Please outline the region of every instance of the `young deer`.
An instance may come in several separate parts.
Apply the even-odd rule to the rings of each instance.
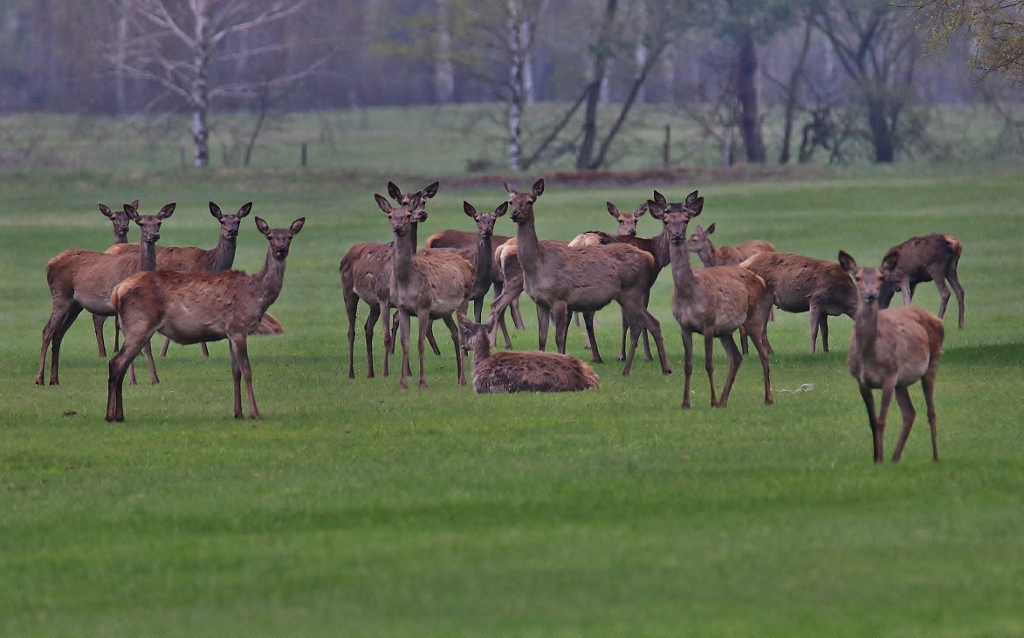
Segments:
[[[420,371],[419,387],[426,387],[424,360],[424,347],[428,328],[432,319],[441,318],[449,328],[456,353],[459,386],[465,384],[462,350],[460,346],[458,326],[452,315],[457,311],[465,312],[469,295],[473,285],[473,267],[467,260],[452,252],[435,249],[416,251],[412,231],[412,221],[421,222],[427,218],[417,195],[408,204],[394,209],[382,195],[374,194],[378,205],[389,217],[393,234],[390,298],[398,310],[401,343],[403,352],[400,388],[407,388],[407,379],[411,373],[409,358],[410,317],[416,315],[419,334],[418,346]]]
[[[565,355],[568,313],[572,311],[584,312],[594,362],[601,362],[592,324],[593,312],[616,300],[622,308],[631,332],[631,343],[622,376],[628,376],[641,330],[648,329],[655,338],[663,373],[671,373],[663,342],[659,322],[644,307],[650,279],[655,267],[655,259],[651,254],[624,244],[615,244],[570,248],[566,243],[548,240],[539,240],[536,233],[533,204],[545,190],[543,177],[536,182],[529,193],[517,193],[506,181],[505,186],[510,195],[511,218],[517,225],[517,248],[519,260],[523,270],[525,291],[536,303],[538,315],[539,349],[545,350],[549,318],[553,316],[556,329],[555,335],[558,352]]]
[[[739,265],[748,258],[760,252],[774,252],[776,248],[771,244],[762,240],[750,240],[735,247],[729,246],[714,247],[709,237],[716,230],[716,223],[712,223],[705,231],[699,224],[696,228],[696,232],[689,237],[686,243],[687,251],[697,254],[704,267],[708,267],[728,265]]]
[[[491,315],[487,324],[471,323],[465,315],[459,315],[460,323],[463,330],[463,349],[472,352],[472,376],[475,393],[554,392],[579,391],[599,388],[600,384],[598,377],[589,365],[570,355],[540,352],[517,352],[501,351],[491,355],[489,335],[494,328],[495,315]]]
[[[256,419],[260,417],[253,394],[251,370],[247,350],[247,336],[256,330],[264,313],[277,298],[283,286],[286,261],[292,238],[303,228],[304,218],[297,219],[289,228],[271,230],[265,221],[256,216],[257,229],[270,241],[264,266],[260,272],[250,276],[241,271],[189,272],[162,270],[140,273],[118,284],[110,295],[110,302],[115,306],[125,338],[124,347],[109,361],[107,421],[124,421],[122,387],[127,365],[156,331],[182,344],[228,339],[234,389],[234,416],[242,419],[241,378],[245,379],[250,417]]]
[[[383,314],[383,336],[384,352],[382,376],[389,377],[389,355],[393,350],[391,323],[390,281],[391,277],[391,244],[365,242],[353,245],[342,259],[339,267],[348,323],[349,370],[347,378],[354,378],[354,351],[355,329],[358,306],[360,299],[369,306],[369,313],[364,326],[368,367],[367,378],[374,378],[373,348],[372,344],[374,327]],[[419,196],[420,205],[425,215],[425,201],[435,196],[440,184],[436,182],[417,192],[403,195],[398,186],[389,181],[388,186],[389,195],[400,205],[407,205],[415,196]],[[435,354],[440,354],[432,333],[428,331],[428,339]],[[412,241],[416,244],[417,223],[411,225]]]
[[[955,294],[959,308],[959,329],[964,327],[964,290],[958,279],[957,268],[962,251],[962,243],[954,236],[935,233],[930,235],[914,237],[888,250],[880,267],[884,279],[879,298],[879,308],[887,309],[896,290],[902,290],[905,306],[910,304],[918,283],[932,281],[936,283],[941,299],[938,317],[943,319],[951,293],[945,283],[947,279]]]
[[[52,306],[51,315],[43,330],[39,370],[35,383],[43,386],[47,348],[53,349],[49,385],[58,385],[59,352],[63,337],[83,309],[95,315],[113,316],[117,313],[110,300],[111,291],[120,282],[141,270],[152,270],[157,267],[155,244],[159,239],[161,222],[173,213],[176,204],[170,202],[155,215],[140,215],[130,203],[124,206],[125,212],[141,229],[143,242],[139,252],[117,255],[78,249],[65,251],[49,261],[46,267],[47,281],[51,292]],[[146,354],[149,361],[152,384],[159,383],[152,357],[151,351],[147,346]]]
[[[751,337],[758,352],[763,371],[765,404],[771,405],[773,401],[771,390],[767,345],[764,336],[764,323],[772,302],[763,279],[742,267],[732,266],[693,270],[685,245],[688,221],[702,212],[704,200],[695,190],[681,203],[668,203],[660,193],[655,192],[655,200],[649,202],[650,214],[663,222],[670,245],[673,281],[672,311],[681,328],[685,359],[684,368],[685,379],[682,408],[690,408],[690,382],[692,370],[692,332],[703,334],[705,345],[705,366],[709,379],[712,407],[726,407],[732,386],[743,359],[731,334],[743,326]],[[716,337],[721,341],[729,360],[729,369],[720,399],[716,397],[713,376],[713,344]]]
[[[124,211],[114,211],[104,204],[99,202],[98,207],[102,214],[112,221],[114,237],[114,245],[126,244],[131,220]],[[108,316],[93,314],[92,316],[99,354],[100,358],[106,358],[107,354],[103,332],[103,326]],[[134,209],[138,209],[141,200],[137,199],[130,204]],[[117,348],[116,338],[114,348]]]
[[[810,312],[810,353],[814,354],[818,332],[820,327],[824,352],[829,352],[827,317],[845,314],[853,318],[857,307],[857,290],[838,263],[789,253],[761,252],[743,261],[740,265],[752,271],[764,279],[773,295],[775,305],[784,311],[797,313]],[[769,343],[769,352],[773,352]]]
[[[944,325],[940,319],[920,307],[908,305],[886,310],[879,309],[885,275],[879,268],[860,268],[848,253],[839,251],[839,264],[855,280],[859,295],[859,303],[848,353],[848,369],[857,381],[868,413],[873,442],[875,463],[883,463],[883,438],[888,408],[894,395],[901,410],[903,419],[901,432],[892,457],[893,462],[899,461],[916,415],[907,388],[920,380],[926,401],[934,461],[938,461],[936,416],[933,398],[935,381],[944,338]],[[872,390],[882,389],[881,403],[876,414]]]

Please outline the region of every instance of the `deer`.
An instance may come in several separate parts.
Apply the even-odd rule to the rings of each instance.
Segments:
[[[796,313],[809,312],[810,324],[810,353],[815,354],[817,337],[820,328],[823,351],[828,352],[828,316],[846,315],[853,318],[857,307],[857,291],[851,280],[838,263],[795,254],[774,252],[760,252],[746,259],[740,265],[755,273],[764,279],[773,295],[775,306],[785,311]],[[775,352],[768,343],[769,353]]]
[[[918,283],[934,281],[939,291],[941,302],[937,317],[943,318],[951,295],[946,285],[947,279],[957,299],[959,310],[959,329],[964,327],[964,290],[958,278],[957,269],[962,250],[962,243],[952,235],[935,233],[930,235],[914,237],[889,249],[884,256],[880,269],[884,278],[878,306],[882,309],[888,308],[896,290],[902,290],[905,305],[910,305]]]
[[[839,251],[839,264],[856,284],[859,299],[848,354],[848,370],[857,381],[867,412],[873,441],[873,458],[875,463],[883,463],[883,439],[888,408],[894,395],[902,413],[902,428],[891,461],[899,462],[916,416],[908,388],[919,381],[924,393],[931,436],[933,460],[938,462],[936,413],[934,403],[935,381],[944,341],[944,325],[941,319],[918,306],[907,305],[889,309],[881,309],[882,292],[886,285],[886,275],[882,270],[870,267],[859,268],[852,256],[844,251]],[[881,402],[876,413],[873,392],[876,388],[881,390]]]
[[[463,331],[462,344],[464,351],[472,351],[472,375],[474,391],[479,394],[486,393],[542,392],[567,392],[600,389],[599,378],[590,365],[570,355],[542,352],[518,352],[500,351],[491,355],[489,336],[494,329],[496,315],[491,314],[486,324],[472,322],[464,315],[459,316],[460,324]]]
[[[418,323],[419,387],[425,389],[424,344],[431,319],[441,318],[449,328],[456,353],[458,385],[465,386],[465,377],[458,325],[452,315],[458,311],[465,313],[474,278],[473,267],[467,260],[452,252],[436,249],[426,249],[416,252],[411,226],[414,220],[418,223],[427,219],[418,194],[414,194],[409,204],[393,208],[385,197],[375,193],[375,200],[382,211],[388,216],[393,234],[390,289],[390,300],[398,310],[402,351],[402,370],[398,388],[405,389],[411,372],[409,361],[410,318],[415,315]]]
[[[162,270],[141,272],[117,284],[110,294],[110,303],[115,307],[124,336],[124,346],[109,362],[106,421],[124,421],[122,389],[127,365],[156,332],[182,344],[228,339],[233,381],[235,418],[243,418],[241,399],[241,378],[245,379],[250,419],[259,419],[260,415],[253,393],[251,368],[247,350],[247,336],[257,330],[262,316],[278,297],[283,287],[286,262],[292,239],[302,229],[305,219],[299,218],[286,228],[272,229],[258,215],[255,219],[257,229],[270,241],[263,269],[251,276],[241,271],[189,272]]]
[[[125,214],[141,228],[142,238],[140,251],[118,255],[79,249],[67,250],[50,260],[46,267],[47,280],[51,293],[52,306],[51,315],[43,330],[39,370],[36,380],[36,385],[43,385],[47,348],[52,349],[49,385],[59,385],[59,352],[64,335],[84,308],[94,315],[112,316],[117,313],[109,298],[115,285],[141,270],[155,270],[157,261],[155,245],[159,239],[161,222],[173,213],[176,203],[168,203],[155,215],[142,215],[130,204],[124,205]],[[146,353],[153,385],[159,383],[151,352],[146,342]]]
[[[99,211],[113,223],[114,245],[126,244],[131,220],[123,210],[116,211],[102,203],[98,203]],[[107,358],[107,353],[103,331],[103,326],[108,316],[92,314],[92,316],[99,354],[100,358]],[[130,205],[137,210],[140,204],[140,200],[136,199]],[[115,341],[115,350],[117,345]]]
[[[707,229],[697,226],[696,232],[689,237],[686,243],[687,251],[697,254],[704,267],[708,267],[728,265],[739,265],[746,259],[760,252],[775,252],[775,248],[771,243],[761,240],[751,240],[736,246],[722,246],[716,249],[708,237],[715,232],[716,223],[712,223]]]
[[[670,203],[655,190],[654,199],[648,201],[650,214],[664,224],[663,232],[669,241],[673,280],[672,313],[681,327],[684,350],[684,390],[681,408],[690,409],[690,382],[692,371],[692,333],[703,334],[705,345],[705,366],[709,381],[711,407],[725,408],[742,359],[732,334],[741,327],[745,327],[757,350],[761,363],[764,381],[764,401],[766,405],[773,405],[767,344],[764,334],[764,326],[772,301],[765,280],[741,266],[726,266],[694,270],[686,246],[688,222],[702,212],[704,200],[695,190],[681,203]],[[714,381],[713,346],[715,338],[719,339],[729,359],[729,369],[720,397],[716,396]]]
[[[391,323],[390,281],[391,277],[391,244],[364,242],[353,245],[342,259],[339,268],[348,323],[349,368],[347,378],[354,379],[354,351],[355,329],[358,306],[360,299],[370,307],[369,314],[364,325],[368,367],[367,378],[374,378],[373,348],[372,343],[374,327],[383,314],[383,334],[384,352],[382,376],[389,377],[389,354],[393,349]],[[388,181],[388,193],[400,205],[407,205],[415,195],[419,195],[420,206],[425,209],[425,200],[435,197],[440,183],[434,182],[416,193],[403,194],[398,186]],[[435,354],[441,354],[432,333],[428,331],[428,339]],[[416,242],[417,225],[414,221],[411,228],[413,246]]]
[[[629,376],[638,338],[644,328],[655,337],[663,374],[671,372],[664,346],[659,322],[644,306],[651,275],[655,268],[655,258],[651,254],[628,245],[617,243],[597,246],[569,247],[567,243],[538,239],[535,224],[534,204],[544,191],[544,179],[540,178],[534,184],[530,192],[518,193],[505,181],[504,185],[509,195],[510,217],[516,225],[518,258],[523,270],[525,291],[535,302],[538,314],[539,350],[545,350],[549,320],[553,317],[556,328],[555,336],[558,353],[565,354],[569,311],[583,312],[592,348],[593,362],[601,362],[593,327],[593,313],[615,300],[623,310],[631,332],[631,345],[626,357],[623,376]]]

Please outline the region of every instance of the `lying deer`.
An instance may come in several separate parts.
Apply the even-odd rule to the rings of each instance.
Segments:
[[[460,346],[458,326],[453,316],[456,311],[465,312],[474,277],[472,264],[457,254],[440,249],[426,249],[416,252],[411,226],[414,220],[418,223],[427,219],[418,194],[406,205],[395,208],[381,195],[375,193],[375,200],[388,217],[393,231],[390,300],[398,310],[401,343],[403,352],[400,388],[407,388],[407,379],[411,373],[409,358],[410,318],[417,316],[419,336],[418,345],[420,370],[419,387],[426,387],[424,360],[424,348],[427,332],[432,319],[442,318],[450,330],[456,353],[458,384],[465,385],[462,350]]]
[[[500,351],[492,355],[490,351],[490,335],[494,328],[495,317],[492,313],[487,324],[472,323],[463,315],[459,316],[463,334],[463,349],[472,352],[472,376],[475,393],[560,392],[600,389],[599,378],[589,365],[570,355],[540,352],[518,352]]]
[[[810,312],[810,353],[814,354],[819,328],[824,351],[829,352],[827,317],[845,314],[853,318],[857,305],[857,290],[838,263],[789,253],[761,252],[743,261],[741,266],[752,271],[764,279],[774,297],[775,306],[785,311],[797,313]],[[773,352],[769,343],[769,353]]]
[[[941,299],[938,317],[943,319],[951,293],[945,283],[947,279],[955,294],[959,308],[959,329],[964,327],[964,290],[958,279],[957,269],[962,250],[962,243],[954,236],[935,233],[927,236],[914,237],[889,249],[883,259],[880,267],[884,280],[879,299],[879,308],[887,309],[896,290],[902,290],[905,306],[910,304],[918,283],[932,281],[936,283]]]
[[[940,319],[920,307],[908,305],[884,310],[879,310],[885,275],[879,268],[860,268],[848,253],[839,251],[839,262],[846,273],[853,277],[859,294],[859,303],[848,353],[848,369],[857,381],[868,413],[874,448],[874,462],[883,462],[883,438],[888,408],[894,395],[901,410],[903,419],[901,432],[892,457],[893,462],[899,461],[916,415],[907,388],[920,380],[926,402],[934,462],[938,460],[936,415],[933,397],[935,381],[944,338],[944,325]],[[882,389],[881,403],[876,414],[873,389]]]
[[[743,325],[751,337],[760,358],[764,377],[764,402],[770,406],[773,402],[771,390],[767,343],[764,334],[764,326],[772,300],[763,279],[742,267],[726,266],[693,270],[686,247],[688,221],[702,212],[704,198],[694,191],[681,203],[668,203],[660,193],[655,192],[655,200],[648,202],[651,215],[663,222],[665,234],[670,242],[671,262],[673,279],[672,312],[681,327],[685,358],[684,369],[685,378],[682,408],[690,408],[690,382],[692,370],[692,333],[703,334],[705,346],[705,366],[709,379],[712,407],[726,407],[742,357],[732,335]],[[713,343],[717,336],[729,358],[729,370],[720,398],[716,397],[713,376]]]
[[[539,350],[545,350],[549,320],[553,317],[556,328],[555,336],[558,352],[565,354],[569,311],[584,312],[594,362],[601,362],[592,324],[593,312],[616,300],[622,308],[631,332],[631,342],[622,376],[628,376],[641,330],[647,329],[655,338],[663,373],[671,373],[663,342],[659,323],[644,306],[650,279],[655,268],[655,258],[649,253],[621,243],[571,248],[567,243],[537,239],[533,205],[544,191],[544,178],[536,181],[529,193],[517,193],[506,181],[505,186],[510,195],[511,218],[517,225],[517,248],[519,260],[523,270],[525,291],[535,302],[538,314]]]
[[[117,313],[110,299],[111,292],[118,283],[142,270],[154,270],[157,263],[155,244],[159,239],[161,222],[172,215],[176,205],[172,203],[166,205],[155,215],[140,215],[131,204],[124,205],[125,213],[140,227],[142,234],[141,249],[137,252],[118,255],[79,249],[65,251],[49,261],[46,267],[47,280],[51,293],[52,306],[51,315],[43,330],[39,370],[35,384],[43,385],[47,348],[53,349],[49,385],[58,385],[59,352],[63,337],[83,309],[95,315],[112,316]],[[152,384],[159,383],[150,349],[146,347],[146,354],[149,361]]]
[[[253,394],[251,369],[247,351],[247,336],[256,330],[264,313],[277,298],[283,286],[285,268],[291,240],[303,228],[304,218],[298,219],[287,228],[271,230],[265,220],[255,217],[257,229],[270,241],[263,269],[252,276],[240,271],[188,272],[161,270],[139,273],[118,284],[110,295],[110,303],[115,306],[124,336],[124,347],[109,362],[107,421],[124,421],[122,387],[127,365],[156,332],[182,344],[228,339],[234,387],[234,417],[242,419],[241,378],[245,379],[250,418],[256,419],[260,417]]]

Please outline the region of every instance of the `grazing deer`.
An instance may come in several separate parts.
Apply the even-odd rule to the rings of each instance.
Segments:
[[[907,388],[920,380],[926,402],[934,462],[938,460],[936,415],[933,397],[935,380],[944,339],[944,325],[940,319],[920,307],[908,305],[884,310],[879,309],[882,291],[885,285],[885,274],[879,269],[867,267],[861,269],[847,252],[839,251],[839,262],[846,273],[853,277],[859,294],[859,303],[848,353],[848,369],[857,381],[868,413],[873,442],[875,463],[883,463],[883,438],[888,408],[894,395],[901,410],[903,419],[901,432],[892,457],[893,462],[899,461],[916,415]],[[873,389],[882,389],[881,402],[876,415]]]
[[[475,393],[562,392],[599,389],[599,378],[589,365],[571,355],[541,352],[515,352],[501,351],[491,355],[489,335],[494,328],[495,315],[491,315],[487,324],[471,323],[465,315],[459,316],[463,334],[463,349],[472,352],[472,376]]]
[[[517,225],[517,248],[519,260],[523,270],[525,291],[536,303],[538,315],[539,349],[545,350],[549,318],[553,316],[556,329],[555,335],[558,352],[565,354],[569,311],[583,312],[592,346],[593,361],[601,362],[592,324],[593,313],[615,300],[623,309],[631,334],[631,343],[622,375],[628,377],[639,336],[643,329],[648,329],[655,338],[663,373],[671,373],[663,342],[659,322],[644,308],[650,277],[656,266],[653,255],[624,244],[615,244],[570,248],[567,243],[537,239],[533,205],[544,191],[544,179],[540,178],[529,193],[517,193],[506,181],[505,186],[510,195],[511,218]]]
[[[726,407],[733,383],[743,359],[731,334],[743,326],[748,331],[758,352],[763,372],[765,405],[773,404],[767,346],[764,336],[764,324],[772,301],[763,279],[742,267],[726,266],[693,270],[685,244],[688,221],[702,212],[704,200],[695,190],[681,203],[670,203],[656,190],[654,201],[649,201],[650,214],[664,223],[664,232],[670,243],[671,263],[673,279],[672,311],[681,328],[685,355],[684,368],[685,379],[682,408],[690,408],[690,382],[692,370],[692,332],[703,334],[705,345],[705,366],[709,379],[712,407]],[[713,376],[713,343],[717,336],[729,358],[729,370],[720,398],[716,397]]]
[[[473,285],[473,266],[458,254],[438,249],[426,249],[416,252],[411,228],[413,221],[422,222],[427,217],[416,194],[408,204],[394,209],[382,195],[374,194],[378,205],[389,218],[394,238],[392,244],[390,299],[398,310],[401,343],[403,352],[400,388],[406,388],[410,371],[409,356],[410,316],[416,315],[419,330],[418,348],[420,372],[419,387],[426,387],[424,360],[424,347],[427,331],[432,319],[441,318],[449,328],[456,353],[458,385],[466,385],[458,326],[452,315],[457,311],[465,312],[469,295]]]
[[[99,202],[99,211],[112,222],[114,235],[114,245],[126,244],[131,220],[124,211],[114,211],[104,204]],[[103,327],[107,316],[94,314],[92,316],[99,354],[100,358],[106,358],[107,354],[103,332]],[[138,209],[141,200],[137,199],[131,203],[132,208]],[[117,348],[115,331],[115,349]]]
[[[252,276],[240,271],[188,272],[161,270],[139,273],[115,286],[110,296],[110,303],[116,307],[124,337],[124,347],[109,362],[107,421],[124,421],[122,387],[127,365],[156,331],[182,344],[228,339],[234,389],[234,417],[242,419],[241,378],[245,379],[250,417],[256,419],[260,417],[253,394],[251,369],[247,351],[247,336],[256,331],[264,313],[277,298],[282,288],[287,257],[292,239],[303,228],[304,218],[298,219],[287,228],[271,230],[265,221],[256,216],[256,227],[270,241],[263,269]]]
[[[943,319],[951,293],[945,283],[947,279],[955,294],[959,308],[959,329],[964,327],[964,290],[958,279],[957,268],[962,251],[962,243],[954,236],[935,233],[930,235],[914,237],[888,250],[880,267],[884,280],[879,299],[879,308],[887,309],[896,290],[902,290],[905,306],[910,304],[918,283],[934,281],[938,289],[941,299],[938,317]]]
[[[743,261],[741,266],[754,272],[764,279],[773,295],[775,305],[784,311],[797,313],[810,312],[810,353],[814,354],[819,327],[824,351],[829,352],[827,317],[845,314],[853,319],[857,306],[857,290],[838,263],[789,253],[761,252]],[[769,352],[773,352],[769,343]]]
[[[365,242],[353,245],[342,259],[339,267],[348,323],[349,369],[347,378],[354,378],[354,351],[355,329],[358,306],[360,299],[369,306],[369,314],[364,325],[368,367],[367,378],[374,378],[373,348],[372,343],[375,325],[383,314],[383,334],[384,352],[382,376],[389,377],[389,355],[393,350],[391,323],[390,281],[391,277],[391,244]],[[425,215],[425,201],[435,196],[440,185],[437,181],[414,193],[403,195],[398,186],[389,181],[388,186],[389,195],[400,205],[407,205],[414,196],[419,196],[420,205]],[[432,333],[428,330],[428,339],[435,354],[440,354]],[[415,222],[411,225],[412,241],[416,245],[417,227]]]
[[[176,205],[171,203],[166,205],[155,215],[140,215],[131,204],[124,205],[125,213],[140,227],[142,234],[141,248],[138,252],[118,255],[78,249],[65,251],[49,261],[46,267],[47,281],[51,292],[52,306],[51,316],[43,329],[39,371],[35,383],[43,386],[47,348],[53,348],[49,385],[58,385],[59,352],[63,337],[83,309],[95,315],[113,316],[117,313],[110,300],[111,291],[120,282],[141,270],[154,270],[157,262],[155,244],[159,239],[161,222],[172,215]],[[149,361],[152,384],[159,382],[150,350],[147,346],[146,354]]]
[[[709,237],[716,230],[716,223],[712,223],[707,229],[703,229],[699,224],[696,228],[696,232],[689,237],[686,243],[687,251],[697,254],[704,267],[708,267],[728,265],[739,265],[748,258],[760,252],[775,252],[774,246],[768,242],[761,240],[750,240],[735,247],[729,246],[714,247]]]

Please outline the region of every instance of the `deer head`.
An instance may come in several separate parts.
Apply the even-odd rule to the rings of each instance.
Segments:
[[[858,268],[854,258],[844,251],[839,251],[838,260],[844,271],[852,277],[856,285],[860,299],[864,303],[877,302],[881,295],[885,279],[883,272],[877,268],[870,267]]]
[[[99,211],[112,222],[115,239],[115,243],[127,243],[127,236],[130,226],[130,219],[126,213],[122,211],[114,211],[102,203],[98,203]],[[131,206],[137,209],[140,203],[138,199],[132,202]]]
[[[155,215],[141,215],[138,213],[137,206],[132,204],[126,204],[123,206],[125,214],[141,228],[141,241],[147,243],[154,243],[158,241],[160,237],[160,228],[162,220],[171,216],[176,207],[176,203],[173,202],[166,205]]]
[[[687,196],[683,203],[669,203],[658,191],[654,192],[654,200],[648,200],[647,204],[652,217],[658,219],[663,222],[665,230],[671,242],[678,245],[686,241],[686,233],[688,221],[701,213],[705,199],[699,196],[696,190]]]
[[[533,220],[533,204],[544,191],[544,179],[540,178],[534,184],[530,193],[517,193],[506,180],[504,183],[506,190],[510,195],[508,202],[511,211],[510,218],[517,224],[528,222]]]
[[[618,221],[618,235],[634,237],[637,233],[636,227],[638,219],[648,211],[648,204],[645,202],[639,205],[633,213],[621,213],[614,204],[610,202],[606,202],[608,213]]]
[[[414,193],[403,195],[398,186],[389,180],[388,185],[388,194],[401,206],[405,206],[409,204],[413,198],[418,196],[420,199],[420,204],[414,211],[419,218],[412,220],[417,223],[427,220],[425,208],[426,200],[434,197],[439,189],[439,182],[436,181],[422,189]]]
[[[503,216],[507,211],[509,205],[507,201],[498,206],[493,213],[478,213],[474,207],[469,203],[464,200],[464,211],[466,215],[474,219],[477,224],[479,235],[485,238],[492,236],[495,223],[499,217]]]
[[[300,218],[293,222],[289,228],[275,229],[270,229],[268,224],[264,220],[257,216],[255,220],[258,229],[270,242],[270,249],[275,258],[279,260],[284,260],[288,254],[291,240],[302,228],[304,224],[304,218]]]
[[[252,206],[252,202],[247,203],[241,207],[236,214],[224,214],[221,210],[212,200],[209,204],[210,212],[221,224],[221,236],[227,239],[233,239],[237,237],[239,228],[242,219],[250,213]]]
[[[423,222],[426,218],[426,213],[419,192],[413,194],[410,200],[405,204],[398,207],[393,207],[388,200],[379,194],[374,194],[375,200],[382,211],[387,214],[392,226],[392,230],[397,237],[403,237],[410,232],[412,223]]]

